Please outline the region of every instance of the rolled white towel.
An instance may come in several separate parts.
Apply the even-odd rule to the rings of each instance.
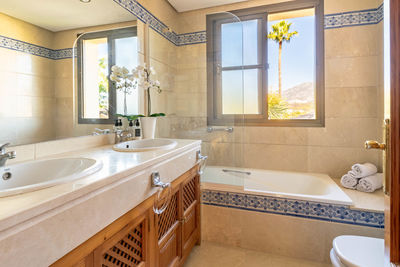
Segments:
[[[354,164],[351,171],[354,175],[357,178],[361,178],[369,176],[374,174],[377,173],[377,168],[374,164],[370,163],[366,163],[362,164]]]
[[[357,184],[356,188],[358,191],[367,192],[373,192],[383,186],[383,174],[381,173],[376,173],[376,174],[366,177],[360,179],[358,184]]]
[[[350,170],[348,173],[342,176],[341,180],[341,184],[346,188],[352,189],[356,189],[357,183],[358,185],[359,178],[354,177]]]

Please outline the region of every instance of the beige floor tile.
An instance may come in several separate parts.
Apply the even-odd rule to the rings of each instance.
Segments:
[[[250,250],[235,247],[231,247],[210,242],[205,242],[203,241],[201,246],[195,246],[183,267],[257,267],[328,267],[331,265],[325,263],[315,262],[292,258]]]

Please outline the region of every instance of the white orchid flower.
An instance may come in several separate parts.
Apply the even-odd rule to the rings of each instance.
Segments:
[[[124,74],[125,75],[129,74],[129,70],[125,67],[122,67],[121,71],[123,75]]]

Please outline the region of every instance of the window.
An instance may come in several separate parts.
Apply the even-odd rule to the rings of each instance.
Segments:
[[[78,111],[79,115],[78,122],[82,124],[88,124],[92,123],[99,124],[109,124],[113,123],[116,114],[123,114],[123,93],[116,90],[113,83],[109,79],[109,74],[113,65],[123,66],[131,70],[136,67],[138,63],[137,52],[137,32],[136,27],[127,28],[86,34],[79,39],[78,46],[78,88],[79,92],[78,97],[79,102]],[[134,90],[131,95],[127,95],[128,110],[129,114],[139,114],[139,99],[137,90]]]
[[[323,1],[315,0],[301,0],[231,12],[241,20],[228,13],[208,15],[207,20],[208,125],[225,125],[231,123],[253,126],[324,126],[324,91],[323,16]]]

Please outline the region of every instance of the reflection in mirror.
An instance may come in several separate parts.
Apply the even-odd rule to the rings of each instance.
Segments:
[[[131,90],[126,94],[117,88],[115,84],[108,78],[114,65],[132,70],[136,67],[138,62],[137,47],[137,27],[131,27],[127,28],[119,28],[108,31],[100,31],[82,34],[77,38],[78,50],[77,65],[79,124],[89,123],[112,124],[116,119],[115,114],[138,114],[138,90]],[[129,103],[126,107],[125,111],[125,103]]]
[[[143,48],[143,23],[137,20],[135,16],[114,1],[100,0],[84,3],[80,1],[60,0],[55,1],[43,0],[34,1],[14,0],[2,0],[0,15],[0,143],[9,142],[13,145],[27,144],[63,138],[92,134],[96,128],[112,128],[115,114],[123,110],[124,95],[120,93],[109,79],[111,68],[115,64],[126,67],[130,70],[144,61]],[[128,113],[141,113],[143,109],[138,90],[127,96]]]

